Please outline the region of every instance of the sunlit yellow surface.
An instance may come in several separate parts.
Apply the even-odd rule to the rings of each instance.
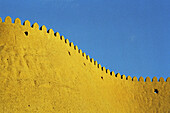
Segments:
[[[86,113],[170,113],[170,81],[168,77],[166,81],[161,77],[158,81],[155,76],[152,81],[148,76],[145,81],[142,77],[138,80],[135,76],[133,79],[129,76],[121,75],[119,73],[115,76],[114,72],[111,72],[103,67],[84,53],[66,39],[58,33],[56,33],[51,29],[47,32],[45,25],[40,28],[36,22],[32,28],[29,21],[25,21],[24,25],[21,25],[21,21],[17,17],[13,24],[10,17],[6,17],[5,22],[0,19],[0,113],[55,113],[59,112]]]

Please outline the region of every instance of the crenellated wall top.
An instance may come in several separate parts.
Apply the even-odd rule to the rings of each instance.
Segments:
[[[30,21],[26,20],[23,24],[21,24],[21,20],[18,18],[15,19],[13,24],[12,21],[11,17],[7,16],[4,21],[4,23],[1,18],[0,16],[0,24],[2,23],[6,24],[10,24],[21,25],[33,28],[33,29],[40,30],[49,34],[50,35],[52,35],[64,42],[65,44],[69,46],[76,51],[77,51],[77,53],[81,54],[82,58],[83,57],[95,66],[101,71],[106,72],[104,73],[111,75],[109,76],[117,77],[115,78],[125,80],[132,81],[137,82],[135,81],[143,82],[170,82],[170,77],[167,78],[166,81],[165,81],[163,77],[160,77],[158,81],[157,77],[153,77],[152,80],[150,77],[146,77],[145,79],[142,77],[141,77],[138,79],[135,75],[133,78],[130,76],[120,75],[120,73],[115,74],[114,71],[109,71],[111,70],[107,69],[106,68],[101,66],[101,64],[98,64],[96,60],[95,62],[93,58],[90,58],[90,56],[83,52],[82,51],[81,49],[78,49],[77,45],[74,45],[73,42],[69,42],[69,40],[64,38],[64,36],[59,36],[61,35],[57,32],[54,32],[53,29],[51,29],[47,30],[46,26],[44,25],[40,27],[39,27],[38,23],[33,23],[35,24],[31,25]]]

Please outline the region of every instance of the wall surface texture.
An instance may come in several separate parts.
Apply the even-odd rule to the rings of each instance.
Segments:
[[[0,17],[0,91],[0,113],[54,113],[61,112],[84,113],[170,113],[170,80],[169,76],[166,81],[161,77],[158,81],[155,76],[153,79],[140,77],[139,80],[135,77],[131,78],[130,76],[126,77],[125,75],[116,74],[103,67],[79,49],[70,42],[58,33],[56,33],[51,29],[47,31],[45,26],[39,27],[37,23],[33,24],[32,27],[28,19],[22,26],[20,19],[15,19],[13,24],[11,17],[5,17],[4,23]]]

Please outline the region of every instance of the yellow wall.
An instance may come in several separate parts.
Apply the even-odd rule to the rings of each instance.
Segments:
[[[51,29],[47,32],[45,25],[40,28],[36,22],[32,28],[29,21],[25,21],[23,26],[18,18],[13,23],[10,17],[7,16],[4,23],[0,17],[0,91],[0,113],[22,113],[26,112],[31,113],[54,113],[58,112],[87,113],[139,113],[170,113],[170,81],[169,76],[166,81],[161,77],[158,81],[155,76],[152,80],[148,77],[145,81],[142,77],[138,79],[135,77],[131,78],[130,76],[126,77],[125,75],[115,74],[107,69],[107,70],[80,50],[66,39],[58,33],[56,33]],[[159,93],[153,93],[156,88]],[[28,36],[24,33],[28,31]]]

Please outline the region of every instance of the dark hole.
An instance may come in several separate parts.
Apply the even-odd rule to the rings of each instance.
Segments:
[[[68,53],[71,57],[71,54],[68,50]]]
[[[84,62],[83,64],[86,66],[86,64]]]
[[[27,106],[30,107],[30,105]]]
[[[35,79],[34,82],[35,86],[37,83]]]
[[[154,89],[154,93],[158,94],[158,89]]]
[[[26,31],[24,32],[26,36],[28,36],[28,32]]]
[[[103,79],[103,77],[100,78]]]

